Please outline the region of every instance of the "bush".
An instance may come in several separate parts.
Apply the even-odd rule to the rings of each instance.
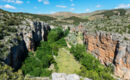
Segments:
[[[18,72],[13,72],[13,69],[7,65],[3,63],[0,62],[0,79],[3,80],[24,80],[24,77],[21,70],[17,71]]]
[[[49,76],[51,73],[50,69],[49,71],[48,69],[52,62],[53,64],[54,60],[53,59],[51,47],[49,46],[48,42],[41,42],[41,44],[37,49],[35,53],[31,53],[27,58],[24,63],[22,67],[22,69],[24,73],[25,74],[29,74],[33,76]]]
[[[73,24],[78,25],[79,25],[80,22],[87,22],[88,20],[89,19],[84,19],[77,17],[73,16],[71,17],[63,19],[66,20],[72,20],[73,22]]]
[[[33,76],[47,76],[51,75],[51,71],[47,69],[49,68],[51,64],[55,64],[56,65],[55,61],[53,57],[53,55],[57,55],[58,53],[59,48],[66,46],[67,46],[65,39],[62,37],[64,37],[64,33],[61,28],[57,28],[55,29],[54,29],[51,31],[50,32],[48,35],[48,41],[41,41],[39,47],[37,47],[36,51],[34,53],[32,52],[29,53],[29,55],[25,61],[22,67],[22,69],[25,75],[28,74],[32,75]]]
[[[41,46],[37,48],[36,55],[37,58],[42,61],[43,68],[49,67],[50,65],[53,61],[52,50],[49,44],[47,43],[49,42],[41,42]]]
[[[99,70],[98,68],[98,64],[99,66],[100,62],[90,54],[86,53],[83,54],[87,54],[83,57],[82,57],[80,61],[82,65],[86,67],[88,71],[89,70],[93,70],[93,69],[97,71]]]
[[[90,78],[94,80],[112,80],[115,78],[111,77],[110,72],[111,74],[111,68],[107,67],[109,68],[104,67],[101,63],[100,65],[99,59],[98,61],[95,57],[88,53],[86,53],[86,49],[85,46],[81,45],[77,44],[79,45],[73,46],[70,50],[70,51],[74,56],[76,59],[77,60],[81,63],[82,67],[81,66],[81,70],[78,74],[82,76]]]
[[[54,42],[58,40],[65,35],[64,34],[64,33],[62,29],[61,28],[57,28],[52,30],[49,32],[49,33],[47,38],[49,43],[50,43]]]
[[[8,27],[8,23],[7,25],[5,24],[0,24],[0,39],[2,39],[6,36],[10,35],[9,31],[10,32],[17,32],[17,29],[13,27],[9,26]]]
[[[80,61],[80,58],[81,60],[84,56],[84,52],[86,52],[86,48],[83,46],[79,44],[75,45],[77,46],[72,46],[71,50],[70,48],[70,53],[71,53],[75,56],[76,60]]]
[[[69,34],[70,28],[71,27],[67,27],[69,28],[64,31],[64,36],[67,36]]]
[[[57,55],[58,53],[59,48],[61,48],[67,46],[66,42],[64,38],[61,38],[61,39],[55,42],[50,44],[51,47],[54,55]]]
[[[124,9],[116,9],[114,10],[109,10],[101,13],[101,14],[105,14],[103,15],[108,17],[108,18],[114,15],[118,15],[119,12],[120,14],[120,16],[124,16],[126,12],[126,10]],[[113,12],[115,11],[118,11],[118,13]]]

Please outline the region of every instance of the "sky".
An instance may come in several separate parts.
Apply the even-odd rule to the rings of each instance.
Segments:
[[[58,12],[65,12],[82,13],[87,13],[92,12],[98,10],[116,9],[119,8],[130,8],[130,0],[0,0],[0,8],[8,11],[15,12],[24,12],[38,14],[50,14]]]

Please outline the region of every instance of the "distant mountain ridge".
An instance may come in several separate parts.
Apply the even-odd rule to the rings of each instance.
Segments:
[[[48,14],[46,15],[55,16],[60,16],[69,17],[74,16],[79,17],[86,16],[90,16],[98,14],[106,11],[109,11],[114,10],[112,11],[117,10],[119,9],[112,9],[110,10],[99,10],[87,13],[80,13],[66,12],[57,12],[52,14]],[[127,9],[123,9],[125,10],[129,13],[130,13],[130,9],[129,8]]]

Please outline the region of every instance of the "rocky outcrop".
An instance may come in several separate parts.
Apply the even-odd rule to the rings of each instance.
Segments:
[[[25,80],[27,79],[28,80],[91,80],[93,79],[85,78],[84,78],[76,74],[72,74],[60,73],[52,73],[51,78],[47,77],[35,77],[27,76],[26,75]]]
[[[95,57],[99,59],[102,64],[106,65],[113,64],[114,66],[114,74],[120,77],[121,78],[126,79],[130,79],[130,41],[126,41],[122,35],[110,33],[102,32],[97,32],[93,34],[89,34],[86,32],[84,32],[84,41],[87,47],[87,50],[95,56]]]
[[[92,80],[88,78],[84,78],[84,79],[78,75],[76,74],[68,74],[68,75],[64,73],[52,73],[52,80],[79,80],[83,79],[84,80]]]
[[[11,66],[16,70],[19,68],[26,57],[29,51],[34,51],[39,43],[40,43],[41,40],[46,41],[47,39],[47,35],[50,30],[51,29],[49,25],[42,22],[36,22],[28,21],[29,25],[30,26],[23,25],[17,26],[18,30],[19,30],[16,37],[12,39],[12,41],[10,42],[13,42],[6,45],[11,45],[10,48],[10,50],[7,57],[5,57],[5,60],[3,57],[3,61],[4,59],[6,63]],[[15,42],[15,46],[14,44]]]

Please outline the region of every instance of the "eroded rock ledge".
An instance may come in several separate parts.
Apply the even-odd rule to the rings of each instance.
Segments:
[[[109,33],[103,32],[98,32],[91,34],[86,33],[88,32],[84,32],[84,41],[87,47],[87,50],[91,53],[97,58],[99,59],[102,64],[106,65],[113,64],[114,66],[114,74],[124,79],[130,79],[130,41],[126,40],[124,40],[124,37],[122,35],[118,34]]]
[[[37,45],[39,44],[41,40],[46,41],[47,39],[47,35],[50,30],[51,29],[49,25],[42,22],[36,22],[28,21],[29,25],[28,26],[24,25],[17,26],[18,30],[21,30],[17,32],[19,33],[16,33],[16,37],[18,38],[13,38],[11,42],[13,43],[6,44],[10,46],[8,55],[2,58],[6,61],[4,62],[11,66],[15,69],[17,70],[21,65],[28,53],[29,51],[33,51],[35,50]],[[17,44],[14,44],[15,43]]]

